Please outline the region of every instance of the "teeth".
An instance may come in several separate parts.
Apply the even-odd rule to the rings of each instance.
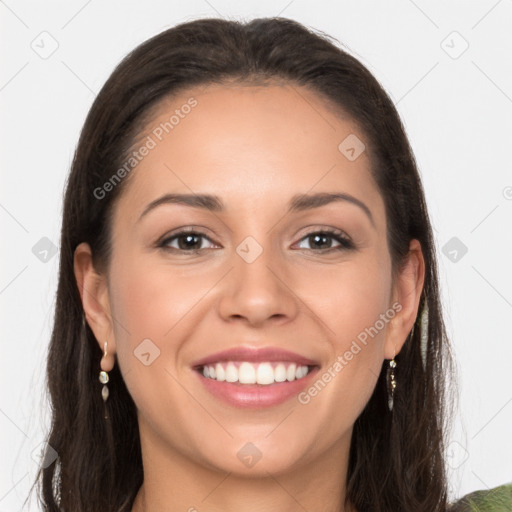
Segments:
[[[243,362],[236,364],[233,362],[227,362],[203,367],[203,377],[232,383],[268,385],[278,382],[293,381],[305,377],[309,372],[308,366],[282,362],[272,364],[269,362],[257,363]]]
[[[225,374],[226,378],[226,382],[237,382],[238,380],[238,370],[233,363],[229,362],[227,365]]]
[[[295,374],[296,379],[299,379],[305,376],[307,373],[308,372],[307,367],[302,366],[298,366],[296,370],[296,376]],[[210,371],[210,377],[212,374],[210,369]]]
[[[280,363],[275,367],[274,372],[274,378],[276,382],[283,382],[286,380],[287,376],[287,372],[286,367],[285,365]]]
[[[226,380],[226,376],[225,371],[223,367],[220,363],[217,363],[215,367],[216,379],[216,380],[220,381],[224,381]]]
[[[238,381],[243,384],[252,384],[256,383],[256,371],[253,365],[244,361],[240,366],[238,370]]]
[[[264,385],[273,384],[275,380],[274,371],[272,367],[269,363],[262,363],[258,365],[256,376],[256,380],[258,384]]]

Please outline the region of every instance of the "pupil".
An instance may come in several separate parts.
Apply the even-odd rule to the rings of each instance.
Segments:
[[[181,241],[179,244],[181,249],[187,249],[194,248],[193,246],[197,244],[198,242],[197,243],[198,236],[193,234],[187,234],[189,235],[185,235],[178,240],[182,241],[180,240],[185,240],[185,243],[182,244]]]
[[[330,247],[330,243],[328,242],[329,238],[329,237],[324,235],[320,235],[316,234],[317,235],[313,235],[312,237],[315,242],[313,243],[318,247],[319,245],[325,245],[328,247],[320,247],[323,248],[328,248]],[[319,244],[316,243],[319,241],[321,241],[321,243]]]

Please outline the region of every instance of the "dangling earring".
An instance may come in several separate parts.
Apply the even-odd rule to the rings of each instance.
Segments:
[[[99,380],[103,385],[102,392],[101,392],[103,400],[106,403],[107,400],[109,395],[109,391],[107,385],[106,385],[109,381],[109,377],[107,372],[105,371],[100,371],[99,376]],[[103,358],[107,356],[107,341],[105,341],[104,348],[104,354]]]
[[[422,310],[420,318],[420,347],[422,359],[422,363],[424,371],[426,371],[427,353],[428,338],[429,318],[429,313],[428,304],[426,301]]]
[[[397,365],[395,359],[394,360],[395,354],[389,362],[389,366],[387,370],[387,377],[388,399],[388,407],[391,412],[393,409],[394,394],[396,386],[395,369]]]

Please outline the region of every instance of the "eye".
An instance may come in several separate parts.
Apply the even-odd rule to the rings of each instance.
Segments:
[[[198,252],[201,250],[205,249],[203,242],[204,240],[208,240],[212,245],[216,246],[205,234],[197,231],[187,230],[183,230],[171,236],[167,237],[160,242],[158,246],[165,249],[190,252]]]
[[[324,230],[312,232],[302,238],[299,244],[303,244],[304,242],[309,243],[311,247],[307,247],[299,246],[300,249],[323,251],[336,250],[347,250],[354,249],[355,247],[352,241],[344,235],[342,231],[327,229]],[[333,246],[333,241],[338,244]]]
[[[312,250],[316,252],[329,252],[332,250],[346,250],[355,249],[355,245],[342,231],[329,229],[325,229],[309,233],[299,241],[298,249]],[[206,249],[204,241],[210,242],[210,248],[215,248],[219,247],[208,237],[203,233],[199,231],[191,229],[186,229],[164,238],[158,245],[161,249],[172,251],[196,253]],[[310,247],[305,247],[304,244],[310,244]]]

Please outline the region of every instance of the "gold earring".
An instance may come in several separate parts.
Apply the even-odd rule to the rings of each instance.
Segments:
[[[394,398],[394,394],[396,386],[395,369],[397,365],[395,359],[394,360],[395,354],[389,362],[389,366],[387,370],[387,377],[388,399],[388,407],[391,412],[393,409]]]
[[[109,377],[107,372],[105,371],[100,371],[99,376],[99,380],[103,385],[102,392],[101,392],[103,400],[105,403],[107,400],[109,395],[109,391],[107,385],[106,385],[109,381]],[[104,348],[104,354],[103,358],[107,356],[107,341],[105,341]]]

